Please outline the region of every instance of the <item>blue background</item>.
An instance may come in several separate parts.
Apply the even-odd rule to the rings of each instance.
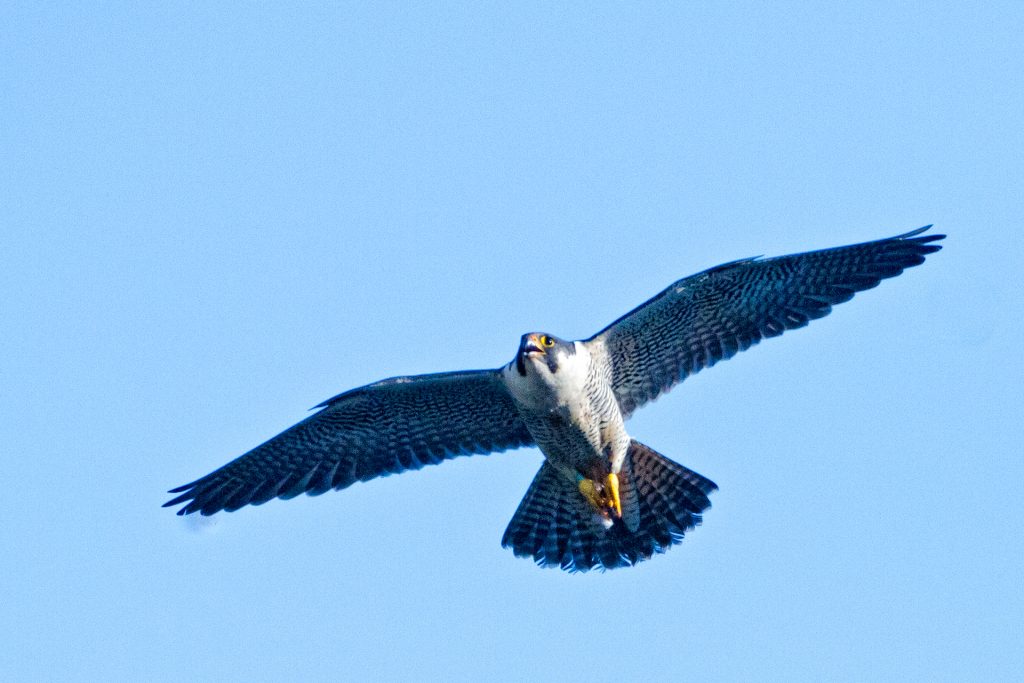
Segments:
[[[3,457],[0,678],[7,680],[533,679],[648,680],[1008,680],[1024,673],[1024,546],[1022,542],[1021,269],[1024,156],[1024,9],[1014,3],[700,4],[384,4],[345,6],[225,4],[6,3],[0,11],[0,292],[0,423]],[[308,407],[340,391],[388,376],[504,364],[526,330],[585,337],[680,277],[736,257],[790,253],[894,235],[932,222],[951,237],[928,263],[838,308],[832,316],[697,375],[629,422],[634,436],[719,483],[704,525],[666,555],[629,570],[580,576],[542,570],[498,547],[501,534],[542,459],[534,449],[460,460],[332,493],[199,520],[161,509],[166,489],[197,478],[300,419]]]

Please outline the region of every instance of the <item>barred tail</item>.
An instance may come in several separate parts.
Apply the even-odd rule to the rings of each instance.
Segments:
[[[578,490],[576,483],[547,462],[542,465],[506,530],[501,545],[511,548],[516,556],[533,558],[538,565],[574,571],[603,570],[633,565],[667,549],[682,540],[684,533],[701,523],[701,513],[711,505],[707,495],[718,488],[712,481],[674,462],[635,440],[631,444],[620,475],[623,501],[623,519],[616,519],[611,524],[596,513]]]

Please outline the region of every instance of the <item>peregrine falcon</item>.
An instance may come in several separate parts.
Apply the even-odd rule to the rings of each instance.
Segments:
[[[945,235],[923,235],[930,225],[893,238],[773,258],[752,257],[726,263],[680,280],[586,340],[568,341],[540,331],[523,335],[514,359],[502,368],[395,377],[344,392],[316,406],[316,413],[204,477],[170,491],[179,494],[164,506],[184,504],[177,514],[199,513],[208,515],[304,494],[312,495],[462,456],[537,445],[545,459],[503,535],[502,544],[521,557],[532,557],[538,565],[580,571],[628,567],[667,550],[700,522],[716,484],[632,438],[624,425],[633,412],[693,374],[769,338],[827,315],[834,305],[922,263]]]

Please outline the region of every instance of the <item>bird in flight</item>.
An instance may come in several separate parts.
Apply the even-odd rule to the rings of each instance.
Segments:
[[[928,226],[899,236],[864,243],[773,258],[747,258],[720,265],[678,281],[588,339],[571,342],[541,331],[523,335],[514,359],[502,368],[395,377],[344,392],[316,406],[319,411],[208,475],[170,491],[179,494],[164,506],[184,505],[177,514],[212,514],[304,494],[318,495],[362,481],[439,463],[454,457],[536,445],[546,457],[502,537],[502,544],[521,557],[532,557],[538,565],[580,571],[628,567],[667,550],[700,522],[716,484],[630,437],[624,422],[637,410],[689,376],[754,345],[827,315],[834,305],[922,263],[945,235],[926,233]]]

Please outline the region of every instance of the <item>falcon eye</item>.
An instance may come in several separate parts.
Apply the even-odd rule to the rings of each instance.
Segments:
[[[554,346],[555,343],[553,339],[545,335],[541,337],[541,341],[542,345],[549,348]]]

